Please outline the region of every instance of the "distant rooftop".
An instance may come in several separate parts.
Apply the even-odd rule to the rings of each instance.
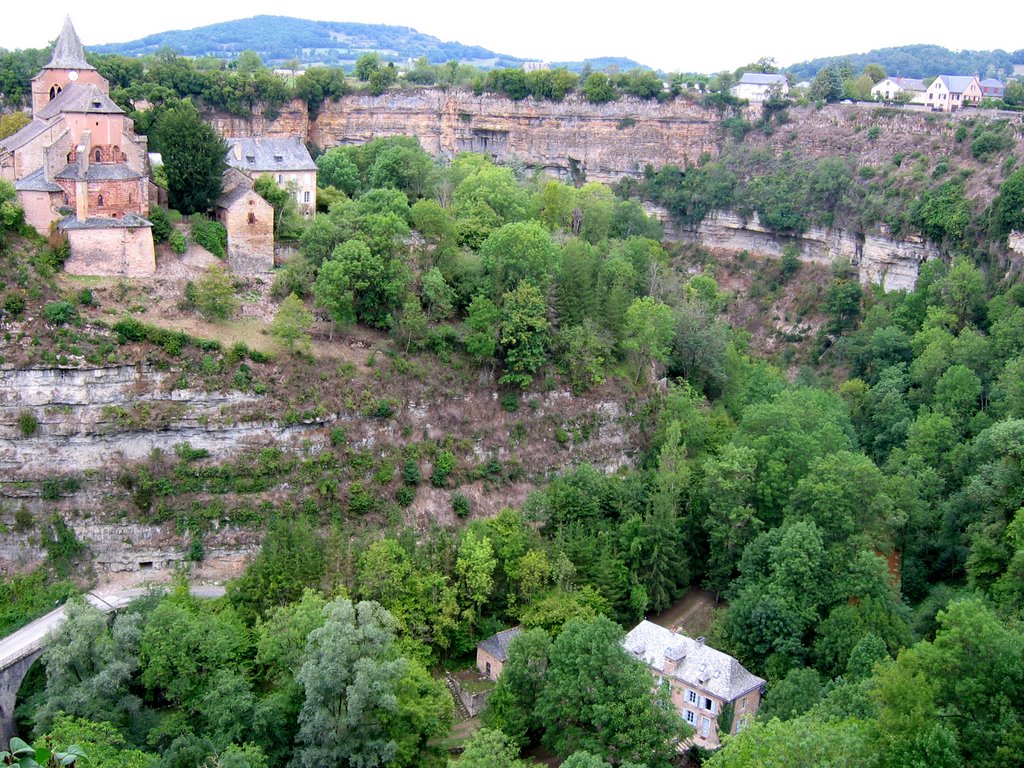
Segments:
[[[951,93],[963,93],[975,79],[974,76],[950,75],[940,75],[939,78],[946,86]]]
[[[784,84],[788,82],[784,74],[772,74],[749,72],[745,72],[739,81],[739,84],[766,85]]]

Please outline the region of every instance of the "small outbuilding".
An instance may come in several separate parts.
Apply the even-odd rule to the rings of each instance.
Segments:
[[[521,633],[521,627],[515,627],[499,632],[477,644],[477,667],[480,673],[489,679],[497,681],[502,672],[504,664],[507,660],[509,643]]]
[[[271,272],[274,266],[274,214],[272,205],[254,191],[251,180],[235,170],[229,170],[224,177],[224,191],[216,204],[216,218],[227,230],[227,251],[228,263],[235,274],[265,274]]]

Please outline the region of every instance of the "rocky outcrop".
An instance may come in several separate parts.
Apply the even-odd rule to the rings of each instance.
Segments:
[[[647,164],[693,164],[704,154],[717,155],[720,134],[718,113],[682,99],[664,103],[627,98],[605,104],[592,104],[575,94],[561,102],[537,101],[531,98],[517,101],[491,94],[476,95],[464,90],[420,89],[376,95],[354,94],[324,104],[315,119],[307,118],[304,102],[291,102],[273,121],[258,113],[248,120],[217,114],[208,118],[224,137],[304,135],[309,141],[321,147],[363,143],[379,136],[416,135],[427,152],[449,158],[462,151],[480,152],[502,161],[516,156],[528,165],[559,175],[606,182],[641,173]]]
[[[938,247],[923,238],[911,237],[901,240],[891,238],[883,232],[862,234],[838,228],[812,227],[800,235],[779,234],[760,225],[756,212],[747,218],[730,211],[715,211],[694,228],[685,228],[673,220],[665,209],[648,205],[646,211],[663,221],[666,239],[687,242],[697,242],[712,250],[735,252],[746,251],[759,255],[780,258],[785,247],[790,244],[797,246],[802,261],[829,264],[838,259],[848,259],[858,270],[862,284],[880,284],[884,290],[914,290],[921,262],[941,256]]]

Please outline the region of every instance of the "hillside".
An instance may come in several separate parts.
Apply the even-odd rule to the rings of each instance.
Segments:
[[[828,64],[839,61],[849,61],[855,72],[860,72],[867,64],[876,63],[884,67],[888,74],[916,78],[921,78],[947,73],[978,73],[981,77],[992,76],[1004,76],[1012,73],[1014,64],[1024,64],[1024,50],[1008,52],[1002,50],[982,51],[953,51],[938,45],[917,44],[871,50],[865,53],[854,53],[814,59],[794,64],[785,69],[799,81],[812,79],[817,72]]]
[[[255,50],[267,62],[283,62],[294,58],[305,63],[350,64],[365,52],[379,52],[386,60],[403,61],[426,57],[431,63],[443,63],[453,60],[485,67],[519,66],[525,59],[472,45],[442,40],[409,27],[374,24],[310,20],[284,16],[259,15],[185,30],[171,30],[150,35],[134,41],[91,46],[91,50],[100,53],[114,53],[133,57],[152,53],[167,46],[186,56],[202,56],[231,57],[244,50]],[[625,70],[639,65],[631,59],[604,57],[592,64],[596,70],[613,63]],[[564,62],[570,69],[579,70],[584,62]]]

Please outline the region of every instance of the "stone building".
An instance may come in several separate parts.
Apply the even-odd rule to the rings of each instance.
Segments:
[[[230,267],[236,274],[261,274],[271,272],[274,266],[274,209],[264,198],[254,191],[251,179],[235,169],[229,169],[223,176],[223,193],[216,203],[216,218],[224,225],[227,232],[227,256]]]
[[[520,627],[515,627],[500,632],[480,642],[477,646],[477,667],[480,673],[491,680],[497,681],[502,672],[504,664],[507,660],[509,643],[522,632]]]
[[[75,274],[121,275],[138,276],[155,272],[155,256],[150,222],[144,218],[148,211],[149,180],[146,137],[135,135],[133,123],[109,97],[109,83],[86,61],[84,50],[70,19],[66,19],[49,64],[32,80],[32,121],[18,132],[0,142],[0,177],[13,181],[29,224],[45,235],[54,223],[67,236],[71,252],[64,269]]]
[[[671,701],[685,721],[696,730],[692,741],[702,747],[715,748],[720,745],[719,728],[735,734],[748,725],[758,710],[766,681],[750,673],[733,657],[708,646],[702,638],[693,639],[644,620],[626,635],[622,645],[630,654],[646,663],[660,683],[669,687]],[[721,722],[723,713],[728,714],[730,707],[731,715],[729,724]]]
[[[315,217],[317,167],[300,137],[294,136],[285,138],[230,138],[226,140],[229,147],[226,161],[229,166],[242,172],[253,181],[263,175],[269,175],[280,187],[293,191],[299,211],[304,218]]]

